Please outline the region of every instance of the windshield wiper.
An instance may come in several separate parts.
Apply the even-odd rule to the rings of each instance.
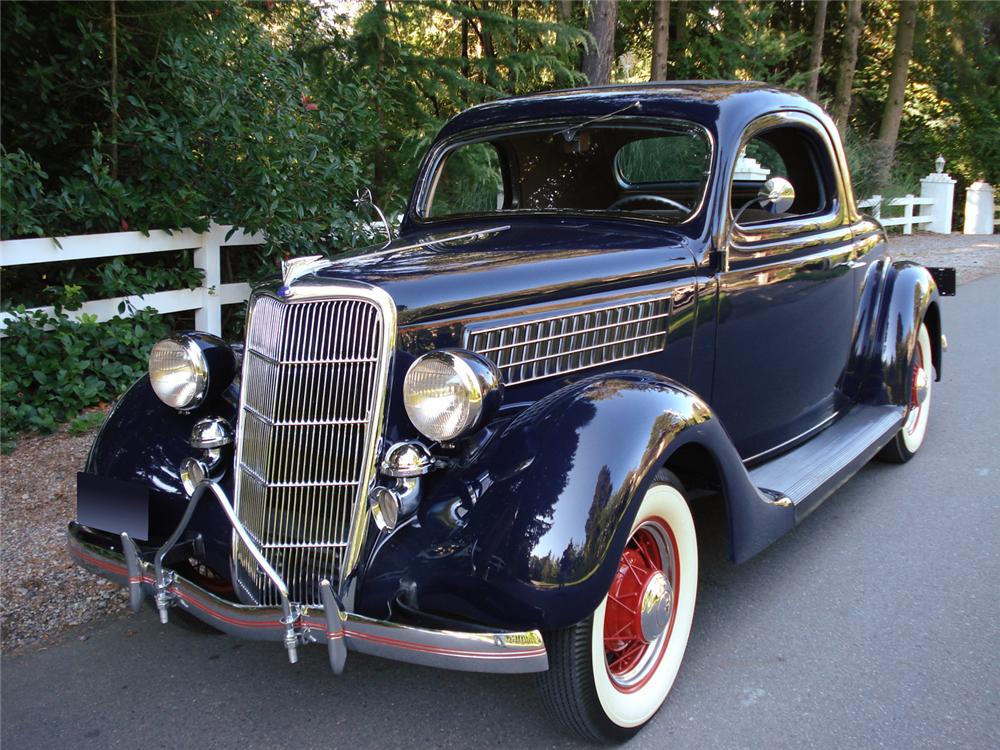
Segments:
[[[569,127],[558,131],[563,137],[567,143],[571,143],[575,141],[580,131],[596,123],[607,120],[632,109],[642,109],[641,101],[637,100],[618,110],[587,120],[580,124]]]

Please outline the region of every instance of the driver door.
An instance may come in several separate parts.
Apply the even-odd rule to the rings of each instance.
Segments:
[[[847,364],[852,342],[856,287],[856,252],[844,197],[844,189],[830,140],[821,123],[810,116],[798,113],[767,116],[749,126],[740,143],[761,168],[748,172],[745,162],[736,166],[730,188],[729,215],[732,231],[719,286],[715,369],[711,402],[745,461],[760,461],[798,444],[831,422],[846,406],[838,389]],[[753,205],[740,213],[767,177],[784,176],[795,188],[794,202],[784,213],[772,214]]]

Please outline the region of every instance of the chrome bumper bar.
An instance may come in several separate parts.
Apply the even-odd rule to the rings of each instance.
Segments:
[[[69,552],[81,566],[108,579],[129,587],[132,608],[137,611],[146,595],[153,597],[165,623],[168,607],[178,606],[221,631],[250,639],[283,642],[293,663],[297,660],[297,645],[326,642],[332,670],[339,675],[343,670],[348,650],[422,665],[466,671],[506,673],[540,672],[548,669],[547,652],[538,630],[518,632],[467,632],[425,629],[379,620],[343,611],[328,581],[320,583],[324,607],[307,608],[288,601],[285,584],[264,559],[263,571],[274,581],[283,599],[282,607],[257,607],[235,603],[212,594],[162,565],[165,555],[180,537],[200,497],[207,491],[215,496],[241,538],[251,539],[234,514],[224,492],[214,483],[206,480],[193,492],[187,514],[171,538],[157,553],[153,563],[144,561],[128,535],[122,534],[120,551],[87,541],[80,525],[71,522],[68,531]],[[251,540],[247,547],[260,554]]]

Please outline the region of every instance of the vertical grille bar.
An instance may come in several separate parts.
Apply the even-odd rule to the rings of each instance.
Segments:
[[[336,287],[327,295],[285,302],[267,293],[257,294],[251,302],[244,357],[236,467],[235,510],[273,567],[286,580],[293,600],[308,606],[322,606],[318,583],[325,577],[338,584],[353,568],[366,525],[366,497],[373,470],[384,405],[388,368],[395,332],[395,310],[390,299],[377,289],[350,285],[341,297]],[[251,603],[268,606],[280,604],[279,597],[244,545],[234,536],[234,564],[240,597]]]

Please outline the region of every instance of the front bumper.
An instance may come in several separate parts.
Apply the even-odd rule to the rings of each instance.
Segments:
[[[165,620],[167,607],[179,606],[194,616],[224,632],[250,639],[282,642],[288,648],[291,661],[296,661],[296,646],[326,642],[332,668],[337,673],[342,671],[347,650],[423,665],[457,670],[503,673],[541,672],[548,669],[547,653],[539,631],[507,632],[467,632],[427,629],[378,620],[342,610],[328,585],[324,583],[324,607],[259,607],[240,604],[221,598],[179,575],[142,559],[130,539],[123,533],[119,550],[102,544],[82,526],[71,522],[68,529],[69,552],[81,566],[112,581],[129,587],[134,610],[147,595],[155,600]],[[226,502],[217,485],[213,489],[221,502]],[[229,516],[235,527],[239,523],[234,516]],[[193,505],[200,493],[191,499]]]

